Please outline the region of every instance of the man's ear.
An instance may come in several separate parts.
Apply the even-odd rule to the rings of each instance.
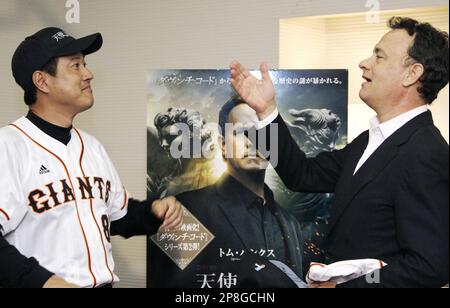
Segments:
[[[424,68],[422,64],[418,63],[411,64],[407,71],[402,83],[404,87],[409,87],[419,82],[422,77],[424,73]]]
[[[32,76],[32,80],[36,88],[42,92],[47,93],[49,93],[49,89],[48,82],[49,77],[48,74],[42,71],[35,71]]]

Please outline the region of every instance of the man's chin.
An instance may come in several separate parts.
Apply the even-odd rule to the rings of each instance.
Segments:
[[[86,111],[90,109],[94,106],[94,102],[93,100],[89,102],[88,102],[81,107],[80,110],[81,108],[80,112],[82,112]]]
[[[364,90],[364,89],[361,88],[360,93],[359,91],[359,96],[362,101],[367,104],[368,99],[368,95],[367,94]]]

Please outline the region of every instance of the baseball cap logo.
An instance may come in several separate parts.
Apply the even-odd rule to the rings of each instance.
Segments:
[[[51,37],[56,40],[58,42],[66,37],[69,37],[69,35],[61,31],[58,32]]]

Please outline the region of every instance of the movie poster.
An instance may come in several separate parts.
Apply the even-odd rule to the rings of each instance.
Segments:
[[[229,70],[154,70],[147,73],[147,186],[148,198],[158,198],[177,195],[184,192],[200,189],[214,184],[227,170],[218,141],[218,117],[221,107],[236,95],[230,84]],[[346,70],[270,70],[275,89],[278,109],[299,146],[308,156],[312,157],[323,151],[330,151],[343,148],[347,142],[347,128],[348,74]],[[321,229],[327,222],[329,213],[328,209],[333,198],[332,194],[317,194],[295,193],[286,188],[272,167],[268,167],[265,182],[273,191],[275,200],[298,220],[301,226],[304,242],[302,250],[304,262],[314,261],[315,257],[320,254]],[[182,153],[190,155],[174,155],[172,150],[189,141],[190,137],[199,141],[195,144],[190,142],[193,147]],[[180,132],[172,127],[177,123],[184,123],[188,131]],[[149,286],[152,286],[151,260],[152,254],[149,250]],[[252,71],[256,76],[260,77],[258,71]],[[283,153],[279,153],[279,159],[283,160]],[[200,246],[189,245],[189,249]],[[149,247],[153,246],[149,238]],[[194,151],[198,147],[202,151]]]

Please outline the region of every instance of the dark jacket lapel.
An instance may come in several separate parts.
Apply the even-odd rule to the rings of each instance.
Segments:
[[[335,200],[330,212],[331,217],[329,223],[328,231],[325,236],[325,238],[329,235],[334,226],[347,207],[358,193],[379,175],[397,155],[399,146],[407,142],[413,133],[422,127],[433,124],[432,116],[430,111],[419,115],[407,123],[384,141],[380,146],[360,168],[353,176],[354,170],[367,145],[368,138],[356,141],[355,147],[349,153],[350,156],[346,165],[335,193]]]
[[[239,198],[241,194],[236,189],[238,186],[235,179],[230,176],[225,176],[220,179],[216,185],[216,191],[223,201],[219,203],[219,207],[225,218],[233,228],[236,235],[241,241],[243,246],[248,250],[250,250],[252,246],[246,239],[247,237],[242,235],[248,235],[251,231],[248,223],[246,220],[247,205],[245,201]],[[230,208],[234,208],[231,212]]]

